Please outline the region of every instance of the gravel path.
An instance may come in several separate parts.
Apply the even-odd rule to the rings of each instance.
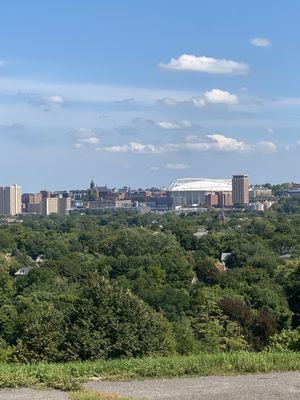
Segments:
[[[29,389],[10,389],[0,390],[0,400],[68,400],[69,398],[68,394],[64,392],[53,390],[43,390]]]
[[[220,376],[148,380],[144,381],[118,382],[91,382],[86,385],[89,389],[118,393],[139,399],[164,400],[252,400],[296,400],[300,399],[300,372],[291,372],[289,373],[278,373],[236,376]]]
[[[113,382],[103,381],[95,381],[87,383],[85,387],[92,390],[104,392],[117,393],[132,397],[141,400],[255,400],[300,400],[300,372],[288,372],[284,373],[278,373],[236,376],[220,376],[166,379],[159,379],[140,381]],[[8,389],[6,390],[0,390],[0,400],[69,400],[68,393],[52,390],[18,389]]]

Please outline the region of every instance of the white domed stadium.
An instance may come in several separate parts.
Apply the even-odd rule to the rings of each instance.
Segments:
[[[205,204],[205,194],[214,194],[217,192],[232,193],[232,179],[218,179],[196,178],[183,178],[172,181],[168,188],[172,196],[177,197],[181,197],[183,202],[188,205],[199,204]]]

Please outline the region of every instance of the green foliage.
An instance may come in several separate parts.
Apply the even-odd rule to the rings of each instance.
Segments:
[[[177,322],[173,324],[176,341],[176,352],[182,355],[197,354],[200,350],[200,346],[198,341],[195,336],[195,332],[191,325],[191,321],[187,317],[183,317]]]
[[[22,316],[19,321],[19,337],[10,358],[13,361],[23,362],[36,361],[51,361],[84,360],[88,359],[134,357],[152,354],[169,354],[175,351],[175,341],[171,324],[136,297],[130,291],[120,288],[104,279],[93,276],[82,288],[81,294],[76,297],[68,296],[52,297],[48,299],[24,298],[19,300],[19,309],[22,309]]]
[[[281,351],[279,352],[288,351],[300,351],[300,329],[296,329],[298,330],[284,330],[280,333],[276,334],[270,338],[270,343],[268,347],[268,350],[273,351]]]
[[[12,236],[9,232],[2,230],[4,231],[0,231],[0,251],[8,251],[13,249],[14,247],[14,241]]]
[[[214,211],[177,215],[173,213],[139,215],[134,212],[118,211],[88,212],[84,215],[74,214],[67,217],[53,216],[27,216],[18,224],[1,224],[0,230],[0,359],[24,362],[111,359],[172,354],[195,354],[201,351],[263,350],[283,332],[296,331],[300,324],[300,203],[295,199],[284,199],[265,214],[239,211],[227,211],[225,223],[221,224],[218,213]],[[231,254],[226,260],[227,271],[218,271],[215,266],[224,252]],[[14,276],[15,272],[26,265],[34,267],[27,276]],[[36,264],[35,257],[43,255],[43,262]],[[203,229],[208,233],[200,237],[196,233]]]

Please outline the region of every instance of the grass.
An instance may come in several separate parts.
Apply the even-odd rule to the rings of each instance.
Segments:
[[[64,390],[78,390],[84,381],[92,379],[107,380],[111,379],[118,380],[186,376],[227,375],[279,371],[293,371],[300,370],[300,358],[299,353],[286,352],[282,353],[274,352],[251,353],[247,352],[235,352],[231,353],[204,353],[188,356],[154,357],[135,359],[128,359],[104,361],[104,360],[80,362],[60,363],[56,364],[44,363],[18,365],[0,363],[0,388],[10,388],[26,386],[47,387]]]
[[[111,393],[97,392],[91,391],[82,391],[70,392],[70,400],[131,400],[131,399],[127,397],[123,397],[117,394]]]

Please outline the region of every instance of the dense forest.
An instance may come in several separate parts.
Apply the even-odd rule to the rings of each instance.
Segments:
[[[96,214],[76,214],[65,217],[26,216],[14,221],[4,219],[0,220],[0,359],[11,362],[58,361],[117,358],[133,356],[195,353],[203,351],[238,350],[258,351],[271,349],[300,351],[300,202],[295,199],[283,199],[266,213],[228,211],[224,220],[216,210],[182,215],[171,213],[139,215],[133,212],[103,212]],[[215,266],[222,253],[229,253],[225,261],[227,269],[219,271]],[[15,275],[20,268],[29,267],[24,276]]]

